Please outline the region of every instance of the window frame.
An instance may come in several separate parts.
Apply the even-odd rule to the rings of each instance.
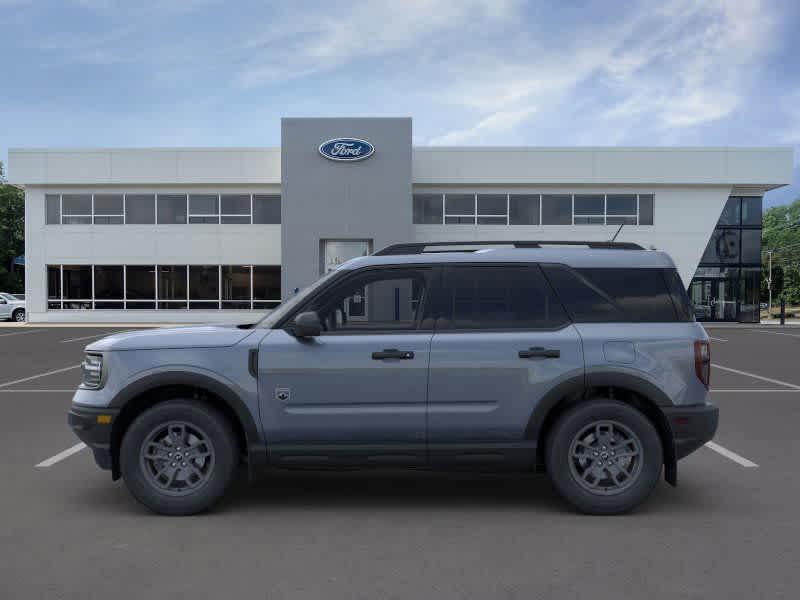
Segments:
[[[254,295],[254,270],[257,266],[278,269],[278,285],[280,285],[280,273],[281,265],[265,264],[200,265],[178,264],[65,264],[45,264],[44,275],[47,291],[47,310],[120,310],[116,308],[96,308],[96,303],[111,302],[119,302],[122,310],[167,311],[207,310],[212,311],[232,310],[258,312],[274,310],[281,302],[280,297],[276,299],[256,299]],[[217,281],[218,291],[216,299],[200,300],[190,298],[190,270],[191,266],[208,266],[217,268]],[[249,275],[249,300],[224,300],[222,290],[222,267],[245,267]],[[123,283],[122,298],[97,298],[95,287],[95,271],[96,267],[122,267]],[[161,298],[159,286],[160,267],[181,267],[185,270],[186,298],[178,300]],[[89,298],[66,298],[64,291],[64,267],[89,267],[91,293]],[[128,297],[128,268],[153,267],[154,298],[132,299]],[[49,276],[49,269],[56,269],[58,274],[58,297],[50,297]],[[248,308],[227,309],[222,305],[227,302],[246,303]],[[190,301],[210,304],[215,306],[191,308]],[[89,307],[73,308],[64,307],[68,303],[81,303]],[[153,306],[143,308],[143,304]],[[170,306],[158,306],[166,303]]]
[[[474,192],[452,191],[437,192],[427,191],[423,188],[412,192],[412,224],[417,226],[434,225],[497,225],[538,227],[588,225],[617,226],[622,225],[648,227],[655,227],[655,193],[624,192],[602,193],[598,192],[562,193],[557,191],[543,192],[527,192],[521,191],[495,192],[484,190]],[[521,197],[538,198],[538,223],[511,223],[511,197]],[[422,223],[414,221],[414,210],[416,196],[427,196],[438,197],[441,202],[441,223]],[[559,223],[543,223],[543,206],[545,197],[569,197],[571,208],[569,222]],[[506,209],[504,214],[485,214],[478,211],[478,196],[506,196]],[[608,196],[631,196],[635,198],[636,211],[630,213],[620,214],[608,214]],[[603,212],[594,214],[576,213],[575,199],[580,196],[603,196]],[[456,196],[473,196],[473,208],[471,213],[455,212],[447,212],[447,195]],[[653,223],[642,223],[641,196],[652,197]],[[471,219],[471,222],[448,222],[448,219]],[[578,222],[584,218],[587,222]],[[481,223],[481,219],[488,220]]]

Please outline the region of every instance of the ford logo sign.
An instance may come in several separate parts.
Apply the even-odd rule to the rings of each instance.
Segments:
[[[330,160],[339,161],[356,161],[363,160],[369,157],[374,153],[375,149],[373,145],[365,140],[354,138],[335,138],[322,143],[319,147],[319,151],[322,156]]]

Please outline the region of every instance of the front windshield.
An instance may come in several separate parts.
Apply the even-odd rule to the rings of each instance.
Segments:
[[[336,269],[326,274],[309,286],[301,290],[280,305],[260,321],[257,326],[263,328],[271,328],[296,306],[307,298],[313,292],[324,284],[337,274]]]

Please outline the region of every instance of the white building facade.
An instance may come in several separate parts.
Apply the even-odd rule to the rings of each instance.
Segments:
[[[281,148],[79,149],[16,149],[9,152],[9,175],[12,183],[24,185],[26,198],[26,295],[30,322],[249,322],[342,261],[399,241],[607,240],[611,238],[665,251],[673,257],[701,320],[757,320],[760,250],[761,198],[766,191],[791,182],[793,157],[789,148],[481,148],[411,147],[411,119],[283,119]],[[347,161],[326,155],[320,145],[336,139],[374,149]]]

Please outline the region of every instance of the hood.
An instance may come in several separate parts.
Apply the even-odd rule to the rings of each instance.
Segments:
[[[197,348],[211,348],[233,346],[255,331],[251,328],[240,328],[235,325],[205,325],[201,326],[193,326],[138,330],[114,334],[96,341],[87,346],[85,350],[94,351],[143,350]]]

